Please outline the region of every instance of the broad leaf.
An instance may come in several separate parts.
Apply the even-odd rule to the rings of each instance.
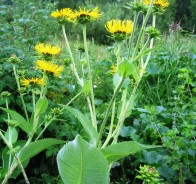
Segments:
[[[94,127],[93,126],[91,122],[92,121],[88,121],[90,120],[86,118],[79,110],[63,105],[61,105],[62,107],[74,115],[80,122],[85,130],[88,134],[92,140],[95,145],[96,143],[98,138],[98,134]]]
[[[119,74],[118,72],[114,75],[113,80],[113,84],[116,88],[117,87],[122,79],[122,78]],[[124,80],[123,85],[122,83],[122,88],[127,88],[129,86],[130,82],[129,76],[128,78],[127,76]]]
[[[109,184],[109,168],[107,160],[105,158],[99,149],[98,149],[92,145],[83,140],[81,136],[78,135],[74,140],[66,144],[59,152],[57,156],[57,162],[60,175],[62,178],[65,184]]]
[[[25,162],[24,161],[31,158],[45,149],[49,147],[57,144],[61,144],[65,143],[65,141],[49,138],[45,139],[44,139],[36,141],[31,143],[25,147],[24,147],[19,151],[18,156],[21,162]]]
[[[5,137],[9,144],[11,142],[13,144],[17,141],[18,137],[18,133],[16,129],[11,127],[8,127],[7,131],[5,133]]]
[[[44,98],[41,98],[37,101],[35,111],[35,115],[38,116],[40,114],[42,114],[47,110],[48,106],[48,101],[46,97],[42,97]]]
[[[128,60],[124,60],[124,61],[120,63],[118,67],[119,75],[122,76],[126,76],[126,77],[130,75],[131,75],[131,65],[132,65]]]
[[[28,134],[32,131],[32,127],[29,122],[24,119],[21,115],[14,111],[10,110],[0,107],[0,109],[1,109],[6,112],[11,116],[13,120],[17,121],[19,124],[18,126]]]
[[[138,152],[142,150],[149,149],[158,148],[162,146],[145,145],[140,144],[137,142],[133,141],[129,141],[127,142],[123,142],[111,145],[101,150],[107,160],[110,162],[116,161],[131,154]]]

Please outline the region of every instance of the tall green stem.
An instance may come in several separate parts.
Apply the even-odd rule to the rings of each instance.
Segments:
[[[140,77],[138,81],[135,85],[133,89],[130,97],[127,103],[126,104],[126,105],[122,114],[121,118],[119,118],[119,122],[118,123],[119,127],[114,131],[114,136],[115,136],[113,141],[114,142],[112,143],[117,142],[118,137],[121,129],[125,120],[127,111],[128,111],[130,106],[133,102],[135,98],[136,92],[137,90],[143,75],[145,71],[147,66],[150,59],[151,53],[151,51],[150,51],[147,57],[143,67],[142,68],[140,75]],[[156,19],[156,15],[153,15],[153,19],[152,26],[155,27]],[[149,49],[152,49],[154,41],[153,37],[150,42],[150,46]]]
[[[46,74],[44,72],[43,74],[43,78],[44,82],[41,87],[40,98],[44,97],[46,95],[47,91],[48,82],[48,78]]]
[[[110,126],[109,130],[108,135],[104,143],[101,148],[103,148],[107,146],[109,142],[112,137],[112,133],[114,124],[115,111],[116,107],[116,101],[115,99],[113,105],[112,110],[112,114]]]
[[[35,93],[33,89],[32,92],[32,98],[33,108],[34,114],[35,112]]]
[[[134,51],[134,52],[132,56],[132,61],[134,57],[135,58],[136,55],[140,44],[140,42],[144,33],[147,22],[151,13],[154,1],[155,0],[151,0],[151,2],[146,15],[145,17],[141,28],[140,31],[137,41]]]
[[[65,29],[65,25],[62,25],[63,36],[64,36],[66,46],[70,57],[72,62],[73,70],[74,73],[77,79],[79,84],[82,86],[83,86],[83,84],[78,74],[75,63],[73,55],[70,47],[68,39],[66,33]]]
[[[123,76],[121,80],[115,90],[111,100],[106,111],[103,122],[102,122],[99,134],[98,140],[96,145],[97,147],[100,146],[99,143],[101,140],[103,133],[104,129],[106,125],[107,120],[109,116],[110,110],[111,109],[114,102],[119,91],[120,90],[125,78],[125,76]]]
[[[97,129],[96,114],[95,106],[94,95],[93,85],[91,72],[91,68],[89,59],[88,50],[87,42],[86,33],[86,25],[83,25],[83,36],[84,42],[85,52],[86,60],[88,71],[88,77],[90,84],[90,86],[91,90],[90,88],[91,100],[93,113],[93,117],[92,121],[93,125],[95,128],[96,129]]]
[[[129,41],[129,46],[128,55],[128,59],[130,59],[131,51],[133,47],[133,41],[135,32],[138,19],[139,15],[139,13],[135,12],[134,13],[134,17],[133,28]]]
[[[19,92],[20,92],[21,87],[20,86],[19,79],[18,75],[16,71],[16,67],[17,66],[13,65],[13,69],[15,78]],[[23,96],[24,95],[20,93],[20,96],[22,103],[24,111],[27,121],[29,121],[28,115],[26,107]]]

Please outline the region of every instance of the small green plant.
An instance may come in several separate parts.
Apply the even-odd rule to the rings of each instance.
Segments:
[[[156,184],[160,183],[159,180],[159,174],[155,167],[150,167],[152,166],[143,165],[145,166],[140,166],[140,170],[138,172],[139,174],[135,177],[142,180],[143,180],[143,184]]]

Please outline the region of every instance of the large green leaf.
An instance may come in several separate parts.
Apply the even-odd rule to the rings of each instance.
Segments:
[[[9,116],[11,116],[13,120],[17,121],[19,124],[18,126],[28,134],[32,131],[32,127],[29,122],[24,119],[21,115],[14,111],[10,110],[0,107],[0,109],[1,109],[9,114],[11,115]]]
[[[99,149],[90,144],[83,140],[81,136],[78,135],[74,140],[66,144],[59,152],[57,156],[57,161],[59,172],[65,184],[109,184],[109,168],[107,160],[105,158]]]
[[[125,60],[120,63],[118,67],[120,77],[121,76],[127,76],[131,75],[131,65],[132,65],[129,61],[125,59]]]
[[[42,97],[44,98],[41,98],[37,101],[35,111],[35,116],[39,116],[37,115],[42,114],[47,110],[48,106],[48,101],[46,97]]]
[[[79,110],[63,105],[61,105],[62,107],[74,115],[80,122],[85,130],[88,134],[92,140],[94,144],[95,145],[97,141],[98,137],[98,133],[97,132],[93,126],[91,122],[92,121],[88,121],[90,120],[86,118]]]
[[[31,158],[45,149],[49,147],[57,144],[62,144],[66,142],[64,141],[51,138],[46,138],[48,139],[44,139],[36,141],[31,143],[25,147],[24,147],[19,151],[18,156],[21,162],[25,162],[24,161]]]
[[[128,142],[123,142],[111,145],[101,150],[107,160],[110,162],[116,161],[131,154],[138,152],[142,150],[156,148],[158,148],[162,146],[145,145],[139,144],[138,142],[132,141],[126,141]]]

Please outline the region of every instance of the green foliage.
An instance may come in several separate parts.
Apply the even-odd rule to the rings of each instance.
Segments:
[[[151,146],[139,144],[138,142],[131,141],[127,142],[129,141],[125,142],[123,142],[111,145],[101,150],[103,154],[109,162],[113,162],[125,157],[129,155],[140,151],[146,149],[151,149],[160,147],[158,146]]]
[[[95,21],[87,28],[88,38],[93,40],[88,42],[90,59],[92,67],[93,82],[98,131],[92,125],[88,108],[85,97],[90,96],[91,84],[87,78],[86,61],[83,60],[85,53],[80,43],[81,31],[78,25],[66,24],[66,28],[72,39],[71,44],[76,61],[76,66],[79,71],[79,75],[85,78],[84,86],[80,87],[73,75],[71,62],[66,50],[62,45],[62,55],[56,57],[56,61],[65,66],[65,71],[59,79],[50,76],[45,98],[39,98],[39,89],[35,89],[35,113],[31,101],[31,89],[22,89],[28,112],[31,116],[30,122],[24,118],[22,105],[13,74],[11,63],[7,62],[11,54],[17,54],[21,62],[16,64],[19,80],[24,77],[41,76],[32,64],[39,57],[35,56],[33,46],[38,42],[58,42],[61,46],[64,41],[58,40],[59,28],[50,15],[56,6],[48,1],[34,1],[30,0],[6,1],[1,0],[0,13],[1,17],[0,66],[0,92],[8,91],[12,94],[6,98],[7,104],[4,98],[0,99],[0,106],[7,105],[18,112],[1,107],[4,113],[0,113],[0,130],[12,147],[8,149],[0,138],[0,152],[2,156],[0,172],[1,181],[10,169],[9,160],[14,160],[14,155],[18,152],[24,168],[28,165],[28,160],[47,148],[46,155],[51,162],[59,150],[59,146],[53,147],[48,146],[65,143],[59,139],[69,142],[60,151],[57,158],[60,172],[64,181],[68,180],[73,177],[78,179],[79,174],[84,170],[89,179],[87,183],[93,183],[90,179],[99,179],[96,174],[103,174],[103,170],[107,170],[103,178],[104,182],[109,182],[108,161],[113,163],[111,175],[111,183],[134,183],[133,179],[140,164],[155,166],[158,170],[160,176],[165,182],[174,183],[195,183],[195,121],[196,117],[195,110],[196,77],[195,72],[196,68],[195,61],[195,38],[193,34],[183,38],[179,33],[173,33],[156,42],[156,46],[154,50],[148,48],[143,52],[139,53],[132,63],[124,59],[127,55],[127,42],[123,42],[123,46],[120,52],[124,62],[119,66],[119,70],[113,77],[110,73],[110,66],[116,63],[115,45],[111,47],[97,46],[96,42],[108,44],[112,42],[107,38],[108,34],[104,27],[105,23],[111,19],[117,19],[132,18],[133,14],[123,7],[127,1],[79,1],[59,1],[58,8],[67,7],[75,8],[79,6],[93,9],[95,5],[99,6],[103,14],[100,20]],[[123,112],[123,107],[127,105],[127,99],[123,102],[121,95],[127,87],[127,95],[131,94],[136,83],[140,81],[141,68],[137,61],[143,62],[151,51],[153,51],[152,58],[145,72],[138,92],[134,98],[134,103],[130,103],[129,110],[125,115],[126,119],[125,124],[122,128],[119,139],[119,143],[113,144],[111,139],[108,143],[113,145],[100,149],[93,147],[97,142],[99,129],[115,87],[118,85],[122,75],[127,75],[116,98],[116,109],[114,109],[113,129],[119,128],[117,124]],[[194,28],[194,22],[195,1],[190,1],[191,16],[187,19],[182,11],[180,16],[175,17],[177,4],[175,0],[171,0],[169,9],[162,15],[157,17],[161,29],[167,32],[169,24],[174,20],[178,20],[183,15],[182,24],[185,19],[189,27]],[[29,170],[42,173],[42,167],[38,166],[34,170],[34,166],[31,162],[26,171],[31,183],[62,183],[60,176],[54,175],[49,172],[34,177]],[[82,90],[83,94],[75,100],[70,102],[73,107],[63,105],[64,111],[55,106],[60,103],[65,105]],[[102,140],[109,135],[110,128],[108,120]],[[24,148],[25,142],[20,144],[18,140],[26,138],[28,133],[29,142]],[[49,163],[41,158],[40,162],[44,168],[50,168]],[[15,178],[21,173],[21,169],[17,167],[11,178]],[[150,145],[164,145],[158,149],[148,150],[157,146],[145,146]],[[186,4],[178,3],[178,12]],[[56,139],[45,139],[39,140],[40,137],[55,137]],[[32,131],[32,125],[36,122],[36,133]],[[71,164],[77,172],[71,175]],[[87,161],[87,165],[81,162],[82,157]],[[140,179],[144,179],[149,174],[144,174]],[[107,114],[112,120],[112,112]],[[53,162],[53,170],[58,170]],[[18,177],[14,182],[22,182]],[[83,138],[75,136],[79,133]],[[78,167],[81,163],[83,169]],[[103,164],[99,169],[98,164]],[[122,159],[130,154],[128,158]],[[141,16],[138,21],[141,23]],[[78,35],[76,40],[74,35]],[[104,165],[104,169],[100,168]]]
[[[65,141],[49,138],[47,139],[43,139],[33,142],[28,145],[24,147],[19,151],[18,156],[21,162],[23,162],[31,158],[42,151],[50,146],[52,146],[58,144],[63,144]]]
[[[35,109],[35,116],[39,116],[37,115],[42,114],[47,110],[48,106],[48,101],[46,97],[42,97],[44,98],[41,98],[37,101]]]
[[[8,113],[12,118],[14,120],[18,122],[18,126],[28,134],[32,131],[32,127],[29,122],[24,119],[21,115],[16,112],[12,110],[7,109],[0,107],[0,109]]]
[[[59,171],[64,183],[71,184],[90,184],[94,183],[107,184],[109,183],[109,168],[107,160],[104,157],[100,150],[83,140],[81,136],[78,135],[74,140],[66,144],[59,152],[57,156],[57,160],[58,166]]]
[[[96,144],[98,138],[98,134],[94,127],[92,125],[91,121],[84,116],[79,110],[66,106],[62,106],[63,108],[73,114],[80,122],[85,130],[88,134],[92,141],[93,141],[94,145]]]

